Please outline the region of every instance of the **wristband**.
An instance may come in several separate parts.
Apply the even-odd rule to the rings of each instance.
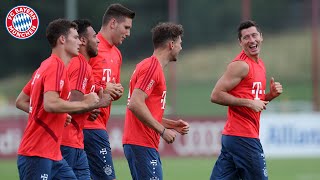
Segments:
[[[160,135],[162,138],[164,133],[166,129],[167,128],[164,128],[162,132],[161,131]]]

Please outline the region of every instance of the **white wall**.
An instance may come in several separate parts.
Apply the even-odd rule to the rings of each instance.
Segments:
[[[263,114],[261,118],[260,137],[265,153],[267,157],[311,157],[320,156],[320,114],[304,113],[299,113],[295,114],[292,113],[288,114]]]

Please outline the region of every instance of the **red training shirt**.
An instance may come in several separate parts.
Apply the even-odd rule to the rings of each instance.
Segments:
[[[252,99],[252,100],[256,99],[265,100],[266,78],[266,72],[264,64],[260,58],[257,62],[247,56],[243,50],[232,62],[237,61],[243,61],[249,65],[249,71],[246,77],[240,81],[240,83],[233,89],[229,93],[234,96],[239,98]],[[222,134],[227,135],[246,137],[253,138],[259,138],[260,118],[261,112],[256,112],[248,107],[234,106],[229,106],[228,111],[227,121]]]
[[[165,109],[166,95],[166,85],[164,73],[162,68],[158,60],[154,55],[150,57],[145,59],[138,64],[137,64],[136,68],[131,77],[130,84],[128,99],[128,103],[130,103],[130,98],[134,89],[136,88],[140,89],[145,92],[148,96],[145,102],[148,108],[153,116],[158,122],[162,123],[163,114]],[[127,108],[126,111],[124,130],[123,139],[123,144],[130,144],[153,148],[157,150],[159,145],[160,137],[159,133],[150,128],[145,125]]]
[[[105,39],[103,37],[99,32],[97,37],[100,41],[98,48],[98,55],[95,57],[90,59],[89,63],[92,68],[92,74],[94,81],[95,87],[95,91],[98,92],[102,86],[104,90],[106,87],[106,82],[112,82],[112,79],[114,79],[116,83],[120,83],[120,73],[122,62],[122,58],[121,54],[119,50],[116,46],[112,45]],[[93,122],[85,121],[84,129],[101,129],[106,130],[106,126],[110,115],[111,107],[111,103],[110,106],[104,108],[100,108],[101,112],[97,119]]]
[[[76,90],[84,94],[88,94],[92,86],[91,75],[92,69],[85,57],[79,53],[79,56],[72,58],[69,64],[68,63],[67,71],[70,83],[70,90]],[[83,113],[81,114],[72,114],[72,119],[71,124],[65,127],[63,132],[62,145],[71,147],[75,148],[84,149],[83,136],[83,129],[85,121],[88,121],[89,113]]]
[[[28,123],[22,138],[18,152],[19,155],[28,156],[37,156],[57,161],[62,160],[62,156],[60,151],[60,147],[63,129],[66,121],[66,113],[49,113],[44,110],[43,98],[45,92],[52,91],[58,92],[61,99],[67,100],[69,92],[69,83],[65,66],[62,60],[56,55],[52,54],[49,58],[42,62],[40,66],[34,74],[32,78],[28,83],[23,90],[26,94],[30,96],[30,103]]]

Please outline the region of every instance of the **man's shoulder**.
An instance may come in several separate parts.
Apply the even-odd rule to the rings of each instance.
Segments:
[[[67,67],[70,68],[75,67],[73,66],[78,66],[80,64],[80,60],[78,56],[74,57],[70,60],[70,61]]]
[[[41,63],[38,69],[40,71],[44,71],[49,68],[55,68],[59,64],[54,58],[50,57],[48,58]]]
[[[56,66],[61,65],[59,66],[63,65],[64,67],[64,62],[63,64],[62,60],[55,56],[50,56],[41,63],[40,67],[43,66]]]
[[[246,60],[248,57],[244,51],[243,50],[238,54],[237,54],[233,60],[234,61],[240,61],[238,60],[242,61]]]
[[[88,62],[91,66],[95,64],[106,63],[106,59],[103,52],[102,54],[99,49],[99,52],[97,56],[95,57],[90,58],[90,60]]]
[[[157,60],[151,57],[147,57],[149,58],[146,58],[140,61],[137,65],[137,67],[146,68],[148,68],[152,65],[157,65],[156,62]]]
[[[88,64],[88,62],[85,58],[85,57],[78,55],[80,56],[73,57],[70,61],[68,65],[68,68],[73,68],[74,66],[78,67],[79,66],[83,66]]]

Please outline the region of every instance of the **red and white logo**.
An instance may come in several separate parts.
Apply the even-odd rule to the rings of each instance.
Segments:
[[[38,29],[39,25],[39,19],[37,14],[33,9],[29,7],[24,5],[20,5],[15,7],[11,9],[7,15],[6,20],[6,27],[9,33],[14,37],[18,39],[25,39],[29,38],[35,34]]]

